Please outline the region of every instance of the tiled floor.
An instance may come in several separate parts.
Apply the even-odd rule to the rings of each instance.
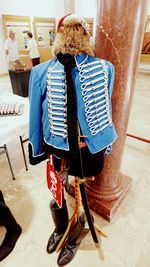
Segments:
[[[105,261],[100,261],[94,246],[90,234],[83,241],[75,258],[68,266],[73,267],[134,267],[150,267],[150,169],[150,144],[149,144],[127,137],[121,169],[123,173],[131,177],[133,181],[132,188],[123,202],[120,207],[112,222],[109,223],[94,213],[95,220],[108,235],[108,239],[103,239],[103,248],[105,256]],[[5,155],[0,157],[0,187],[4,193],[6,201],[18,221],[23,228],[23,232],[10,256],[5,259],[0,265],[2,267],[56,267],[57,254],[48,255],[46,252],[46,246],[48,238],[53,229],[53,224],[50,214],[48,205],[51,197],[46,185],[45,172],[45,162],[35,166],[29,166],[29,172],[25,171],[23,160],[19,143],[17,139],[8,144],[16,177],[15,181],[12,180]],[[139,73],[136,82],[136,87],[128,130],[127,132],[150,139],[150,75]],[[0,78],[0,90],[10,90],[10,85],[8,77]],[[72,212],[72,206],[74,201],[71,197],[67,197],[70,215]],[[0,239],[4,234],[4,230],[1,226],[0,231]],[[26,146],[26,155],[27,153],[27,143]]]
[[[139,67],[139,71],[145,73],[149,73],[150,75],[150,63],[148,62],[146,62],[142,61],[141,63],[140,61]]]
[[[0,94],[3,92],[7,91],[12,92],[12,89],[9,76],[7,75],[3,76],[0,76]]]

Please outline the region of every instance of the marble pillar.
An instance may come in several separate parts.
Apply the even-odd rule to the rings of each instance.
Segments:
[[[140,54],[143,37],[145,21],[146,21],[146,0],[97,0],[96,36],[95,39],[95,48],[96,56],[109,61],[113,63],[115,67],[115,81],[112,99],[113,119],[118,136],[117,140],[113,146],[113,151],[109,156],[105,158],[105,163],[103,172],[96,177],[94,182],[88,181],[86,184],[86,191],[91,209],[105,218],[110,221],[115,212],[131,186],[131,178],[126,176],[120,172],[120,169],[127,130],[128,121],[132,102],[138,59]]]

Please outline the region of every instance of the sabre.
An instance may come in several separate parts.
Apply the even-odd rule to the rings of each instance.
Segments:
[[[82,202],[85,213],[89,227],[91,234],[97,250],[100,258],[102,260],[104,260],[104,255],[101,247],[101,243],[97,236],[94,226],[94,223],[92,219],[89,207],[87,196],[85,189],[84,181],[83,183],[79,183],[79,187],[80,189]],[[83,166],[82,162],[82,158],[81,149],[79,148],[80,163],[81,167],[81,173],[82,175],[81,180],[84,179]],[[81,136],[79,134],[79,140]],[[79,130],[79,127],[78,128]],[[80,142],[79,143],[80,145]]]

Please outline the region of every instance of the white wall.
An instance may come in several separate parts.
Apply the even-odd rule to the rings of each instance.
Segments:
[[[81,16],[89,18],[94,17],[95,11],[96,0],[75,0],[75,13]]]
[[[6,62],[5,58],[4,49],[4,42],[6,38],[6,37],[3,30],[2,19],[1,15],[4,14],[11,15],[30,16],[32,22],[33,18],[34,17],[46,17],[50,18],[51,17],[56,18],[56,23],[58,19],[64,15],[64,1],[62,0],[44,0],[40,1],[34,0],[23,0],[25,1],[16,0],[10,1],[12,0],[0,0],[0,51],[0,73],[8,72],[7,71]]]
[[[147,14],[150,15],[150,0],[147,0],[148,2],[147,10]]]

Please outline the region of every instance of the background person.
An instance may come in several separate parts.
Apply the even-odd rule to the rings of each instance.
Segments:
[[[33,34],[30,32],[27,33],[28,39],[27,49],[29,50],[29,55],[32,61],[32,63],[33,67],[39,64],[40,64],[40,57],[37,44],[36,40],[33,38]]]
[[[15,64],[18,59],[19,61],[19,54],[17,46],[17,43],[15,37],[15,32],[12,30],[10,30],[9,33],[9,37],[6,39],[5,44],[5,51],[7,58],[7,62],[8,70],[14,69]]]
[[[0,246],[0,261],[4,260],[12,251],[13,250],[18,239],[22,231],[21,227],[20,226],[16,221],[10,210],[5,203],[3,195],[0,189],[0,226],[4,226],[5,227],[7,231],[3,241],[1,245]]]

